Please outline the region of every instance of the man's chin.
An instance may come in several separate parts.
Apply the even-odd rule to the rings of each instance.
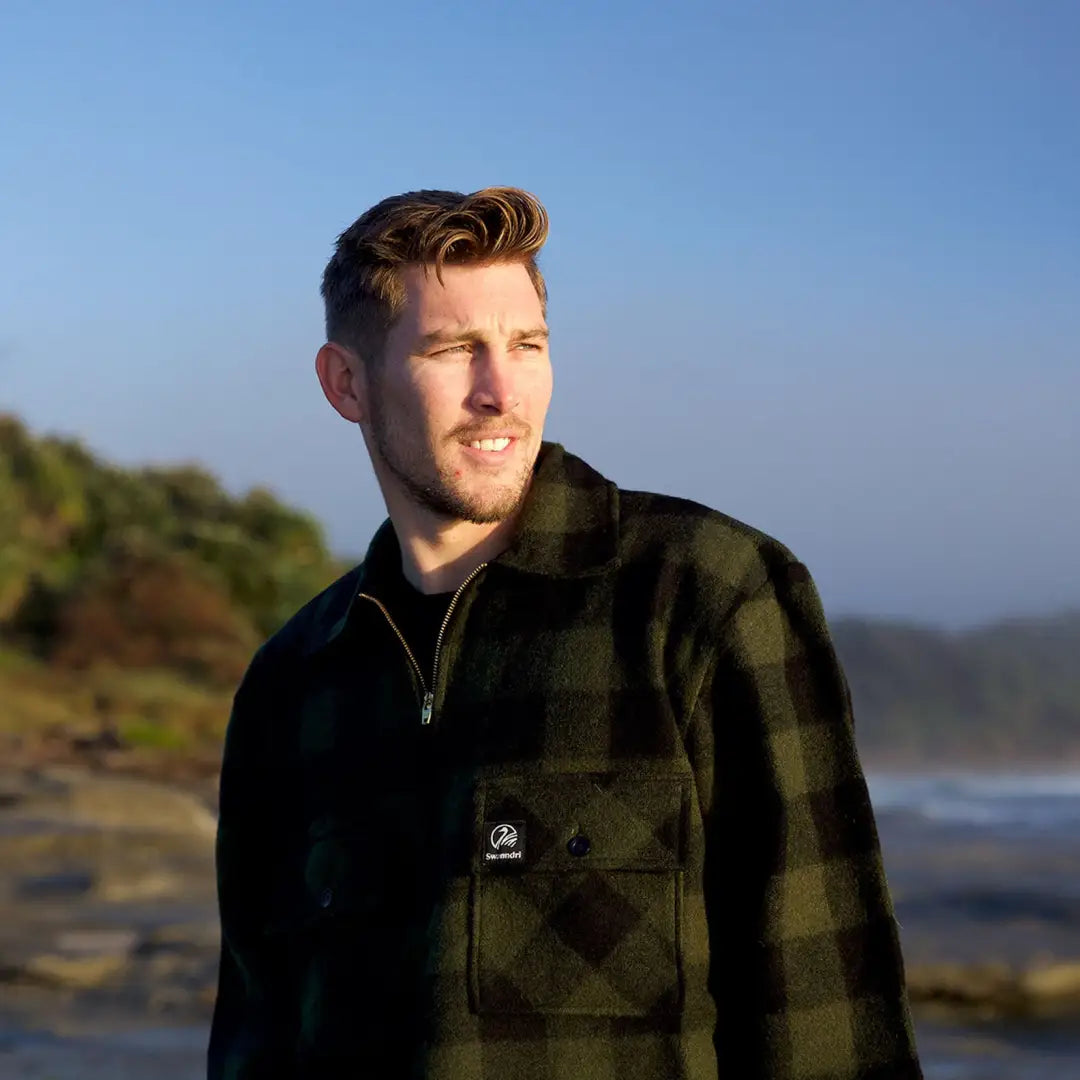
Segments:
[[[515,516],[521,508],[522,500],[518,499],[512,502],[488,503],[461,503],[455,508],[456,512],[453,516],[458,520],[479,525],[498,524]]]
[[[440,509],[442,515],[449,519],[467,522],[474,524],[498,524],[516,515],[520,510],[524,501],[524,491],[510,491],[505,489],[497,494],[493,493],[486,497],[464,492],[448,491]]]

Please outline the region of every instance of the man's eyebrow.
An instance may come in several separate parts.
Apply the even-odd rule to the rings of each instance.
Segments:
[[[417,346],[422,351],[439,344],[482,341],[486,336],[485,332],[477,328],[469,326],[462,326],[454,328],[444,328],[422,335]],[[526,340],[549,339],[549,330],[545,325],[532,328],[515,330],[508,336],[511,342]]]
[[[510,340],[515,341],[541,339],[545,341],[549,339],[549,329],[545,326],[539,326],[531,329],[517,330],[511,333]]]

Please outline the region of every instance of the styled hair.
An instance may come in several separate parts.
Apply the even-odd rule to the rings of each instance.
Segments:
[[[324,300],[327,339],[355,350],[366,364],[374,365],[381,355],[386,336],[404,308],[406,296],[401,270],[412,263],[433,269],[441,284],[444,265],[481,264],[506,261],[522,263],[528,272],[546,315],[547,290],[535,258],[548,236],[548,214],[535,196],[519,188],[490,187],[469,194],[439,190],[424,190],[388,197],[369,209],[338,237],[335,250],[322,276],[321,294]]]

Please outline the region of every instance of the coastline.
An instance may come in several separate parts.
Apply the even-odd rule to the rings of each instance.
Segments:
[[[0,771],[0,864],[6,868],[0,906],[0,1071],[15,1077],[49,1075],[33,1063],[47,1061],[52,1075],[66,1075],[62,1062],[79,1062],[82,1080],[149,1075],[147,1061],[164,1080],[186,1080],[199,1074],[215,995],[219,943],[213,859],[217,773],[213,754],[182,760],[164,753],[70,747],[26,756]],[[961,822],[928,823],[900,805],[878,812],[883,849],[901,929],[909,994],[920,1037],[943,1054],[962,1053],[964,1046],[998,1046],[1004,1038],[1037,1048],[1068,1046],[1080,1058],[1080,854],[1048,835],[1021,842],[979,833]],[[1039,788],[1040,777],[1057,786],[1074,779],[1080,795],[1080,768],[1060,763],[1051,770],[907,769],[903,773],[869,769],[871,789],[883,780],[926,785],[941,781]],[[127,1074],[117,1063],[131,1061]]]

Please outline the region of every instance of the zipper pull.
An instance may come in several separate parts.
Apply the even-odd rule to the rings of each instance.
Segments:
[[[421,725],[430,725],[432,717],[434,698],[433,692],[427,691],[424,695],[421,711]]]

